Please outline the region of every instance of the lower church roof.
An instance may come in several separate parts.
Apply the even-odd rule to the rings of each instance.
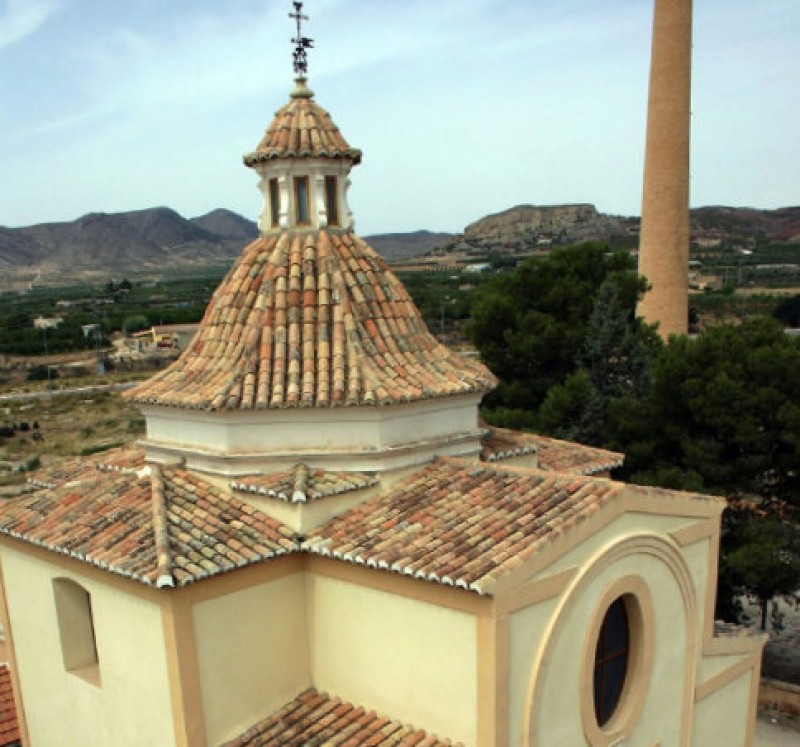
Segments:
[[[562,472],[577,475],[590,475],[605,472],[623,465],[624,457],[622,453],[548,437],[533,433],[520,432],[501,428],[489,427],[481,441],[481,460],[488,462],[499,462],[523,456],[536,454],[537,466],[543,470]]]
[[[374,476],[361,472],[329,471],[318,468],[310,468],[303,464],[297,464],[290,470],[275,473],[248,475],[231,481],[231,489],[240,493],[250,493],[294,503],[303,503],[358,490],[377,485],[379,481]]]
[[[515,468],[470,464],[454,459],[440,458],[390,492],[366,502],[331,520],[309,534],[302,546],[310,552],[485,594],[492,581],[521,564],[544,544],[567,530],[608,501],[625,486],[608,480],[543,472],[532,468]]]
[[[221,747],[306,747],[310,745],[350,747],[458,747],[449,740],[442,740],[425,732],[334,697],[330,697],[312,688],[305,691],[276,712],[254,725],[239,737],[226,743]]]
[[[146,464],[102,472],[96,461],[83,482],[65,482],[57,487],[0,503],[0,533],[152,586],[180,586],[283,555],[309,553],[489,595],[494,582],[626,490],[648,495],[659,493],[692,501],[705,497],[622,484],[606,479],[535,468],[471,462],[454,458],[437,458],[433,463],[325,523],[303,536],[232,493],[185,469]],[[322,500],[314,491],[332,494],[375,485],[375,479],[361,473],[328,473],[298,465],[294,470],[260,478],[241,478],[239,490],[269,488],[286,495],[301,488],[306,499]],[[137,454],[110,454],[110,464],[137,463]],[[601,452],[600,463],[608,459],[611,452]]]
[[[145,451],[138,447],[127,446],[112,449],[90,457],[79,457],[64,460],[42,468],[31,474],[27,483],[34,488],[54,488],[72,482],[78,482],[98,477],[98,473],[104,472],[134,471],[145,466]]]
[[[539,467],[544,470],[579,475],[590,475],[608,471],[622,466],[624,459],[624,454],[577,443],[530,433],[536,446]]]
[[[90,564],[148,585],[156,585],[164,576],[171,576],[174,584],[183,585],[296,550],[297,545],[289,528],[189,471],[178,469],[164,470],[153,464],[140,470],[100,473],[80,483],[67,483],[58,487],[7,501],[0,508],[0,533]]]

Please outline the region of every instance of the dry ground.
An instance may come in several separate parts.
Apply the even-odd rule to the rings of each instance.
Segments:
[[[778,720],[768,715],[760,714],[756,724],[756,732],[753,747],[796,747],[800,742],[800,731],[798,731],[798,724],[790,724],[782,723]]]
[[[44,464],[58,458],[90,454],[134,440],[144,433],[144,420],[137,409],[127,404],[117,392],[93,392],[67,395],[57,393],[34,400],[11,400],[0,403],[0,425],[10,426],[16,424],[18,428],[15,437],[0,440],[0,484],[14,484],[24,482],[26,476],[15,468],[37,456]],[[29,430],[19,431],[20,423],[27,423]]]
[[[767,630],[769,637],[764,653],[762,671],[765,677],[800,685],[800,589],[795,598],[778,598],[775,603],[782,620],[782,630],[775,630],[769,621]],[[744,611],[751,626],[757,628],[760,623],[760,614],[757,605],[745,600]]]

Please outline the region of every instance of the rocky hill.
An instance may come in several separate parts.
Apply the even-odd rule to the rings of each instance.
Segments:
[[[763,238],[778,242],[800,242],[800,207],[789,207],[772,210],[762,210],[751,208],[737,208],[721,206],[710,206],[692,210],[691,217],[693,235],[714,235],[725,238]]]
[[[590,240],[606,241],[616,248],[636,248],[641,220],[637,217],[615,216],[599,213],[591,203],[547,206],[521,205],[496,214],[489,215],[467,226],[463,234],[455,236],[445,243],[439,253],[447,254],[484,255],[488,252],[513,253],[528,253]],[[690,214],[692,239],[723,239],[734,243],[764,240],[775,242],[800,242],[800,207],[790,207],[773,210],[717,206],[693,209]]]
[[[599,213],[593,204],[572,204],[568,205],[542,206],[522,205],[483,218],[467,226],[464,231],[464,241],[468,244],[485,249],[500,247],[524,247],[540,245],[575,243],[590,240],[605,240],[628,233],[631,226],[620,218]]]

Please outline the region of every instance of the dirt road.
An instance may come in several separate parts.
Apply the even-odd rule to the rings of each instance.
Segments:
[[[756,725],[756,731],[754,743],[754,747],[797,747],[800,742],[800,732],[762,718],[758,718]]]

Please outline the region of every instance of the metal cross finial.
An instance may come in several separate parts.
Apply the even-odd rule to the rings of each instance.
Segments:
[[[294,13],[289,13],[289,17],[296,21],[297,28],[296,37],[291,40],[295,47],[293,54],[293,61],[294,71],[298,76],[305,77],[308,63],[306,50],[313,47],[313,39],[302,36],[302,21],[310,19],[302,13],[303,2],[293,1]]]

